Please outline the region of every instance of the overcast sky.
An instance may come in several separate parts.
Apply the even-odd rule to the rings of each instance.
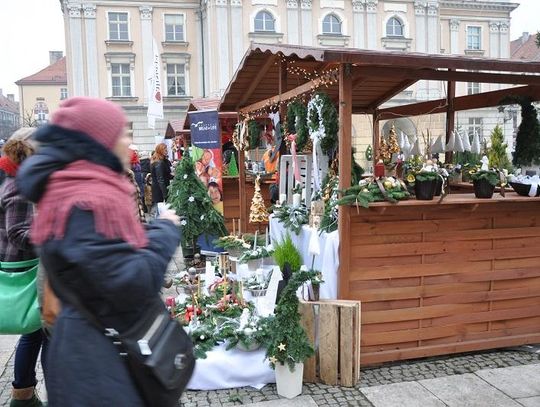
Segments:
[[[32,74],[47,66],[49,61],[48,50],[60,50],[65,51],[63,20],[59,0],[0,0],[0,87],[7,93],[15,93],[18,100],[18,91],[14,82],[24,77]],[[540,0],[519,0],[515,2],[522,4],[512,13],[511,32],[511,39],[518,38],[524,30],[535,34],[540,28]]]

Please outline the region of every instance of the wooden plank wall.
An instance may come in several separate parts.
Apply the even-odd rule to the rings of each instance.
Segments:
[[[342,294],[342,298],[362,301],[361,364],[367,365],[391,361],[540,342],[540,202],[514,203],[411,206],[361,209],[350,208],[350,269],[339,276],[346,289]]]
[[[223,178],[223,193],[224,213],[226,228],[231,234],[233,230],[233,224],[232,220],[236,218],[236,222],[240,218],[239,185],[239,178]],[[238,225],[235,226],[238,228]]]
[[[240,194],[238,178],[223,178],[223,184],[224,216],[227,229],[232,233],[233,228],[232,219],[236,219],[236,223],[240,217]],[[258,229],[256,225],[248,223],[249,217],[249,212],[254,192],[254,183],[249,181],[245,183],[246,214],[244,214],[243,227],[245,233],[247,224],[247,232],[253,233]],[[269,184],[262,183],[261,188],[261,192],[265,201],[266,207],[270,208],[271,204],[270,199]],[[260,225],[260,232],[264,234],[267,224],[267,223]],[[238,228],[238,222],[236,227]]]

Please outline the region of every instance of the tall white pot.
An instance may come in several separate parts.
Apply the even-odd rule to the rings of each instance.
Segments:
[[[276,382],[278,395],[291,399],[301,394],[302,392],[304,363],[299,363],[295,364],[295,369],[291,372],[287,364],[283,365],[279,363],[275,365]]]

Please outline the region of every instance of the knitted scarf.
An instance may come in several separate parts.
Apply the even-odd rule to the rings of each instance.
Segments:
[[[63,169],[53,173],[49,179],[45,193],[37,205],[37,214],[31,227],[31,239],[34,244],[40,245],[50,238],[60,239],[64,237],[68,219],[74,207],[93,212],[96,232],[101,234],[110,239],[120,238],[137,248],[145,247],[148,242],[144,229],[136,215],[137,212],[133,198],[134,189],[126,177],[106,167],[84,160],[79,160],[70,164]]]
[[[0,156],[0,170],[3,170],[8,176],[15,177],[16,174],[19,167],[19,165],[13,162],[10,158],[6,156],[2,156],[1,158]]]

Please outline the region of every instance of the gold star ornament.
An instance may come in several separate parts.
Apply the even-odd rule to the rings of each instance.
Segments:
[[[285,351],[286,347],[286,345],[282,343],[281,342],[278,346],[278,349],[281,351]]]
[[[278,361],[276,357],[273,356],[269,358],[270,362],[273,364],[277,364]]]

